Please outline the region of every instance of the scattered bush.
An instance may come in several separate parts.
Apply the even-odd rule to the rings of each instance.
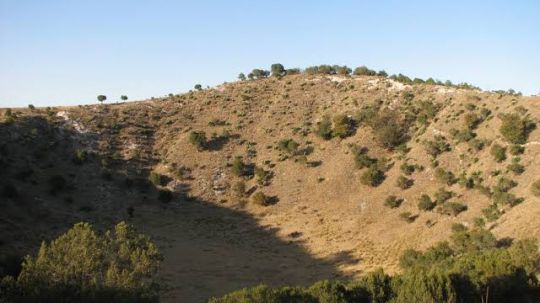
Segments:
[[[467,210],[467,206],[465,204],[458,202],[445,202],[436,209],[440,213],[453,216],[457,216],[460,213],[466,210]]]
[[[362,184],[367,185],[373,187],[375,187],[379,185],[383,182],[385,178],[385,174],[384,173],[379,167],[377,164],[371,164],[367,169],[361,176],[360,180]]]
[[[206,137],[206,133],[203,131],[192,131],[189,136],[189,142],[193,145],[199,150],[203,150],[205,147],[207,141]]]
[[[510,153],[513,155],[519,155],[524,153],[525,149],[523,146],[516,144],[514,144],[510,146]]]
[[[503,162],[505,159],[506,161],[506,148],[498,144],[494,144],[491,148],[490,153],[494,158],[496,162]]]
[[[271,65],[271,72],[272,76],[276,77],[280,77],[284,76],[286,72],[284,66],[281,64],[277,63]]]
[[[332,138],[332,124],[329,117],[328,116],[324,116],[322,120],[319,122],[316,130],[316,134],[320,137],[326,140],[328,140]]]
[[[394,149],[400,145],[406,143],[409,138],[408,133],[408,125],[402,121],[399,117],[398,113],[393,111],[384,111],[379,113],[376,117],[371,119],[370,124],[378,142],[384,147],[390,150]]]
[[[292,139],[283,139],[278,142],[278,148],[282,151],[286,152],[291,155],[296,155],[299,145],[297,142]]]
[[[349,136],[353,133],[354,129],[354,125],[352,120],[347,116],[347,115],[342,114],[334,116],[333,121],[333,126],[332,135],[333,137],[337,137],[344,138]]]
[[[353,146],[352,149],[352,153],[354,158],[355,164],[358,169],[362,169],[363,168],[368,167],[377,163],[377,159],[369,157],[367,148],[363,148],[358,146]]]
[[[436,205],[432,200],[427,194],[422,194],[420,198],[419,197],[418,207],[420,210],[429,211],[433,210],[433,207],[434,209]]]
[[[410,179],[400,175],[397,180],[396,183],[396,185],[400,188],[404,190],[409,188],[414,184],[414,180],[412,179]]]
[[[265,193],[258,191],[260,192],[256,192],[252,197],[252,202],[257,205],[264,206],[268,205],[269,199],[269,197],[264,194]]]
[[[240,177],[245,175],[246,173],[246,166],[243,162],[242,157],[238,156],[236,156],[233,161],[232,164],[232,170],[233,174]]]
[[[255,176],[258,184],[261,185],[268,185],[272,176],[272,173],[273,172],[264,170],[262,167],[256,167],[254,171]]]
[[[488,222],[492,222],[495,221],[502,216],[502,212],[501,212],[496,204],[492,204],[486,208],[482,209],[482,212]]]
[[[437,204],[441,204],[447,201],[453,197],[454,195],[455,194],[451,191],[447,191],[443,188],[439,188],[437,192],[435,192],[434,197],[435,197],[435,201]]]
[[[455,184],[457,181],[454,174],[450,171],[447,171],[442,168],[439,167],[435,169],[435,176],[438,181],[446,184],[450,186],[451,185]]]
[[[355,75],[361,75],[372,76],[376,76],[377,74],[377,72],[368,68],[365,66],[361,66],[356,68],[355,69],[353,73]]]
[[[406,163],[403,163],[400,167],[401,172],[404,174],[409,176],[413,174],[411,173],[414,173],[416,169],[416,167],[415,165],[411,165]]]
[[[403,199],[398,198],[394,195],[389,195],[385,200],[384,205],[391,208],[396,208],[400,206],[403,201]]]
[[[166,185],[167,179],[165,176],[153,171],[149,173],[148,180],[155,186],[162,186]]]
[[[437,158],[436,157],[444,152],[449,151],[451,150],[450,145],[446,142],[446,138],[444,136],[436,135],[433,140],[428,140],[424,142],[424,147],[427,153],[433,157],[433,158]]]
[[[521,159],[520,157],[515,157],[512,159],[512,163],[507,166],[507,169],[512,172],[516,175],[520,175],[521,174],[525,171],[525,167],[519,163]]]
[[[535,129],[535,124],[530,120],[526,118],[522,118],[519,114],[514,113],[512,114],[507,114],[501,115],[502,124],[500,128],[500,132],[505,139],[509,142],[515,144],[523,144],[527,142],[528,136],[531,131]]]

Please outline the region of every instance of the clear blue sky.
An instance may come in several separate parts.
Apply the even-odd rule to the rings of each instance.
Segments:
[[[111,102],[126,94],[133,100],[186,91],[198,82],[205,86],[235,80],[238,73],[279,62],[288,67],[304,67],[317,64],[345,64],[352,67],[363,65],[376,69],[384,69],[390,73],[403,73],[412,77],[447,79],[457,82],[466,81],[486,89],[502,89],[513,88],[527,94],[540,92],[540,1],[316,1],[312,0],[224,1],[109,1],[0,0],[0,107],[34,105],[38,106],[94,103],[98,94],[106,94]]]

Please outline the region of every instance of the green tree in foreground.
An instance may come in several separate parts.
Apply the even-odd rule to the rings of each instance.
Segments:
[[[159,287],[156,277],[162,257],[157,247],[148,237],[138,233],[128,224],[122,222],[115,226],[114,231],[108,231],[102,235],[96,233],[89,223],[79,223],[64,234],[49,243],[43,242],[36,256],[28,256],[24,259],[21,272],[16,280],[12,277],[5,277],[0,288],[7,291],[2,294],[7,302],[159,302]]]

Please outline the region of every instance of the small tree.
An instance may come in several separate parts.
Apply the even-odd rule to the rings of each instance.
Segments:
[[[102,103],[108,98],[104,95],[99,95],[98,94],[97,99],[100,103]]]
[[[276,77],[280,77],[284,75],[285,75],[285,69],[283,65],[278,63],[276,63],[271,65],[271,72],[272,76]]]
[[[244,175],[246,171],[246,167],[242,160],[242,157],[238,156],[236,156],[233,161],[232,164],[232,173],[239,177]]]
[[[246,79],[246,77],[244,73],[241,73],[238,75],[238,79],[241,81],[245,81]]]
[[[125,102],[126,101],[128,100],[128,96],[126,95],[122,95],[121,98],[121,100]]]
[[[200,84],[196,84],[194,87],[195,89],[199,91],[202,90],[202,85]]]

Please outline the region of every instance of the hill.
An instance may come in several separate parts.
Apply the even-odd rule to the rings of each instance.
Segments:
[[[540,238],[540,185],[534,185],[540,179],[540,131],[534,127],[540,117],[540,97],[524,97],[512,92],[483,92],[469,85],[445,85],[431,81],[415,81],[368,72],[329,74],[319,69],[277,77],[254,71],[246,80],[145,101],[59,108],[4,110],[4,122],[0,123],[1,179],[0,250],[3,256],[21,256],[37,250],[41,240],[54,238],[78,221],[88,221],[103,230],[125,219],[156,240],[165,257],[161,276],[170,287],[164,299],[192,298],[195,303],[246,286],[262,283],[278,286],[286,284],[306,285],[326,278],[353,278],[380,267],[390,274],[400,272],[399,257],[408,248],[424,250],[449,237],[456,222],[469,227],[483,220],[487,229],[502,239]]]

